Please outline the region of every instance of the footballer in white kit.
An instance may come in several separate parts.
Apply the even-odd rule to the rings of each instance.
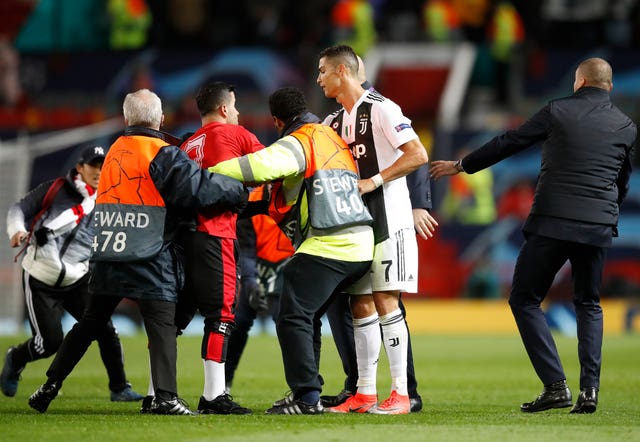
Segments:
[[[375,249],[371,272],[351,287],[348,291],[353,294],[370,294],[374,291],[386,291],[417,292],[418,262],[417,242],[414,227],[411,203],[405,177],[401,177],[385,184],[362,196],[374,219]],[[404,153],[397,148],[418,137],[411,125],[411,121],[403,115],[399,106],[374,90],[365,92],[356,103],[349,114],[344,108],[329,115],[323,122],[335,130],[350,147],[357,164],[361,180],[371,178],[394,163]]]

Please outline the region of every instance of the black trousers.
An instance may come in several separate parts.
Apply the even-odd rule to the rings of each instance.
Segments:
[[[286,381],[296,397],[310,390],[322,391],[322,382],[318,372],[319,362],[320,338],[318,313],[323,311],[332,296],[361,278],[369,269],[371,261],[357,262],[347,262],[299,253],[289,260],[283,269],[284,283],[283,293],[280,299],[279,312],[276,325],[284,366]]]
[[[49,357],[58,351],[64,337],[62,326],[62,318],[65,310],[77,321],[81,318],[90,297],[88,290],[88,274],[75,283],[65,287],[53,287],[30,276],[27,272],[23,272],[23,285],[26,306],[32,333],[32,337],[17,346],[13,354],[13,362],[18,366],[22,366],[29,362]],[[97,340],[102,360],[107,372],[110,390],[119,391],[125,388],[127,384],[123,363],[123,358],[121,342],[112,323],[108,320],[97,334]]]
[[[581,368],[580,377],[580,388],[593,387],[599,388],[600,382],[601,356],[603,329],[603,315],[600,303],[600,287],[607,248],[560,240],[533,234],[528,234],[519,254],[515,268],[511,293],[509,302],[524,345],[535,371],[544,385],[566,379],[554,340],[540,305],[544,299],[557,273],[567,260],[571,263],[573,288],[574,292],[573,297],[577,320],[578,354]]]
[[[358,378],[357,363],[355,347],[353,324],[353,319],[350,306],[349,296],[342,294],[337,296],[330,304],[326,313],[337,350],[342,362],[344,372],[347,376],[344,383],[344,389],[355,393]],[[417,386],[417,380],[415,374],[413,359],[411,342],[409,333],[408,347],[407,352],[407,384],[409,397],[412,398],[418,397]],[[403,316],[406,318],[406,309],[400,298],[399,306]]]
[[[172,395],[177,394],[176,370],[177,354],[175,316],[175,304],[167,301],[137,299],[148,339],[148,347],[150,359],[151,373],[156,394],[160,392],[166,392]],[[90,297],[87,309],[84,315],[66,336],[57,354],[47,372],[49,382],[63,382],[81,359],[109,319],[123,297],[94,295]]]

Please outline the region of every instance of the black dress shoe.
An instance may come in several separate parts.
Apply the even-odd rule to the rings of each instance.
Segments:
[[[423,406],[422,400],[420,395],[416,395],[415,397],[410,397],[410,413],[414,413],[418,412],[422,410]]]
[[[572,405],[572,396],[565,380],[546,385],[538,398],[532,402],[525,403],[521,404],[521,411],[526,412],[537,412],[547,410],[553,408],[564,408]]]
[[[576,403],[571,410],[570,413],[582,414],[593,413],[596,411],[598,400],[598,389],[594,387],[586,387],[588,388],[582,389],[576,402]]]
[[[354,395],[351,391],[344,389],[338,395],[334,396],[324,395],[320,397],[321,405],[326,408],[335,407],[342,404],[348,399]]]

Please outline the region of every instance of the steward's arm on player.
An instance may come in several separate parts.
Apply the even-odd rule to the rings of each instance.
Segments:
[[[228,176],[247,183],[264,183],[301,174],[306,170],[306,163],[303,149],[298,140],[292,136],[286,136],[264,149],[251,154],[221,162],[210,168],[209,171]]]

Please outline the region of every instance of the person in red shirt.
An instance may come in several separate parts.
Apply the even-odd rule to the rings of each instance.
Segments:
[[[204,390],[197,409],[204,414],[250,414],[250,410],[234,402],[229,394],[225,393],[225,363],[229,336],[234,324],[234,303],[237,287],[237,270],[238,252],[236,234],[237,213],[222,209],[209,209],[199,211],[196,216],[196,226],[182,232],[181,240],[184,250],[184,261],[186,277],[184,295],[204,318],[204,332],[201,353],[204,363]],[[182,144],[181,149],[204,170],[222,161],[252,153],[263,148],[256,136],[238,124],[239,113],[235,106],[236,98],[233,86],[223,82],[210,82],[201,87],[196,96],[196,103],[201,116],[202,127]]]

